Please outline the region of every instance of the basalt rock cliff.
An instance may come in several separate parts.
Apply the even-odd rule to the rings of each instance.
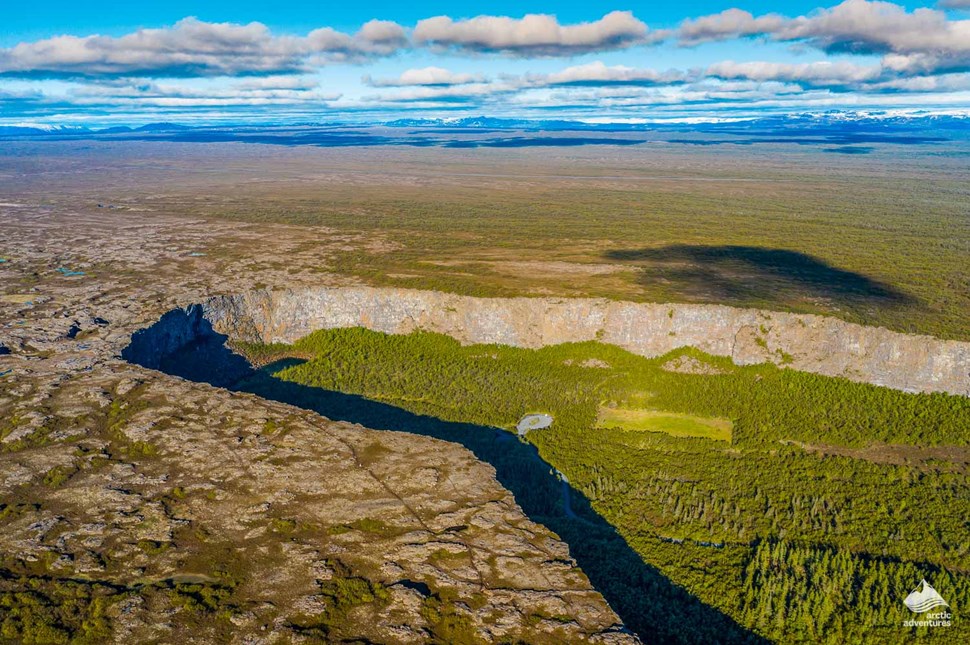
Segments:
[[[730,357],[737,365],[771,362],[797,370],[854,380],[911,392],[943,392],[970,396],[970,343],[893,332],[886,329],[856,325],[835,318],[709,305],[633,303],[594,299],[533,298],[476,298],[430,291],[360,287],[327,287],[285,291],[256,291],[240,295],[216,297],[204,302],[199,313],[217,330],[233,338],[266,342],[292,342],[316,330],[356,326],[397,334],[423,329],[447,334],[466,344],[495,343],[531,348],[558,343],[599,340],[647,357],[659,356],[679,347],[691,346],[714,355]]]

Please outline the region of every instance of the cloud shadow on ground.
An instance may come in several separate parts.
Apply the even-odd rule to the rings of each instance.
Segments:
[[[611,250],[604,254],[607,259],[631,264],[640,267],[639,280],[646,285],[655,286],[659,283],[671,294],[691,299],[728,304],[759,302],[785,304],[822,300],[837,306],[879,305],[883,306],[913,304],[914,298],[898,289],[863,274],[839,268],[811,255],[791,250],[739,245],[698,245],[677,244],[659,247]]]

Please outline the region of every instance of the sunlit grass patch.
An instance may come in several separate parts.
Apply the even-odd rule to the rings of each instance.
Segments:
[[[597,426],[636,431],[661,432],[676,437],[705,438],[730,442],[732,435],[732,423],[727,419],[704,417],[647,409],[640,409],[601,407],[597,417]]]

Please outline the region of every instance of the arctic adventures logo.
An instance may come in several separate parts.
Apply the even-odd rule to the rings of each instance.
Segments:
[[[945,610],[934,613],[926,613],[941,607],[949,608],[948,604],[944,599],[924,578],[917,587],[903,601],[907,608],[918,614],[927,614],[917,619],[903,620],[904,627],[949,627],[952,623],[952,614]]]

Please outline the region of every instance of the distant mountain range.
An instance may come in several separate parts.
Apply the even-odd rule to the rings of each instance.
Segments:
[[[714,117],[706,119],[613,121],[598,122],[556,119],[526,119],[479,116],[473,117],[400,119],[371,123],[355,123],[255,125],[250,124],[193,126],[174,123],[151,123],[140,126],[115,126],[104,128],[92,128],[81,126],[25,123],[13,125],[0,125],[0,136],[10,137],[115,135],[184,132],[192,130],[247,131],[270,131],[282,128],[294,130],[310,128],[366,128],[373,127],[466,130],[514,130],[556,132],[581,131],[619,132],[680,131],[714,131],[737,132],[741,130],[823,130],[831,128],[896,129],[914,130],[923,129],[970,129],[970,114],[938,113],[828,111],[830,112],[764,116],[755,118],[734,118]]]
[[[113,134],[139,132],[157,132],[187,130],[193,129],[192,126],[183,125],[172,123],[154,123],[136,127],[116,126],[100,129],[93,129],[81,126],[40,124],[18,125],[0,125],[0,136],[8,135],[19,136],[70,135]]]
[[[466,129],[512,129],[558,131],[581,130],[630,131],[647,131],[661,129],[684,130],[700,130],[777,127],[790,128],[845,126],[857,126],[957,128],[970,128],[970,114],[918,114],[891,112],[863,112],[829,111],[830,112],[764,116],[755,118],[732,118],[714,117],[707,119],[663,120],[639,120],[635,122],[600,122],[557,120],[541,120],[498,118],[483,116],[473,117],[426,119],[398,119],[382,124],[391,127],[461,128]]]
[[[634,145],[651,142],[697,145],[780,143],[821,146],[824,151],[845,154],[869,154],[876,144],[931,144],[970,139],[970,114],[950,113],[828,111],[830,112],[766,116],[754,118],[717,118],[657,121],[597,122],[573,120],[540,120],[479,116],[475,117],[398,119],[373,123],[340,123],[191,125],[172,123],[153,123],[136,127],[115,126],[98,129],[80,126],[22,123],[0,127],[0,140],[42,139],[55,140],[76,139],[226,143],[230,142],[333,147],[387,145],[434,146],[458,148],[599,145]]]

